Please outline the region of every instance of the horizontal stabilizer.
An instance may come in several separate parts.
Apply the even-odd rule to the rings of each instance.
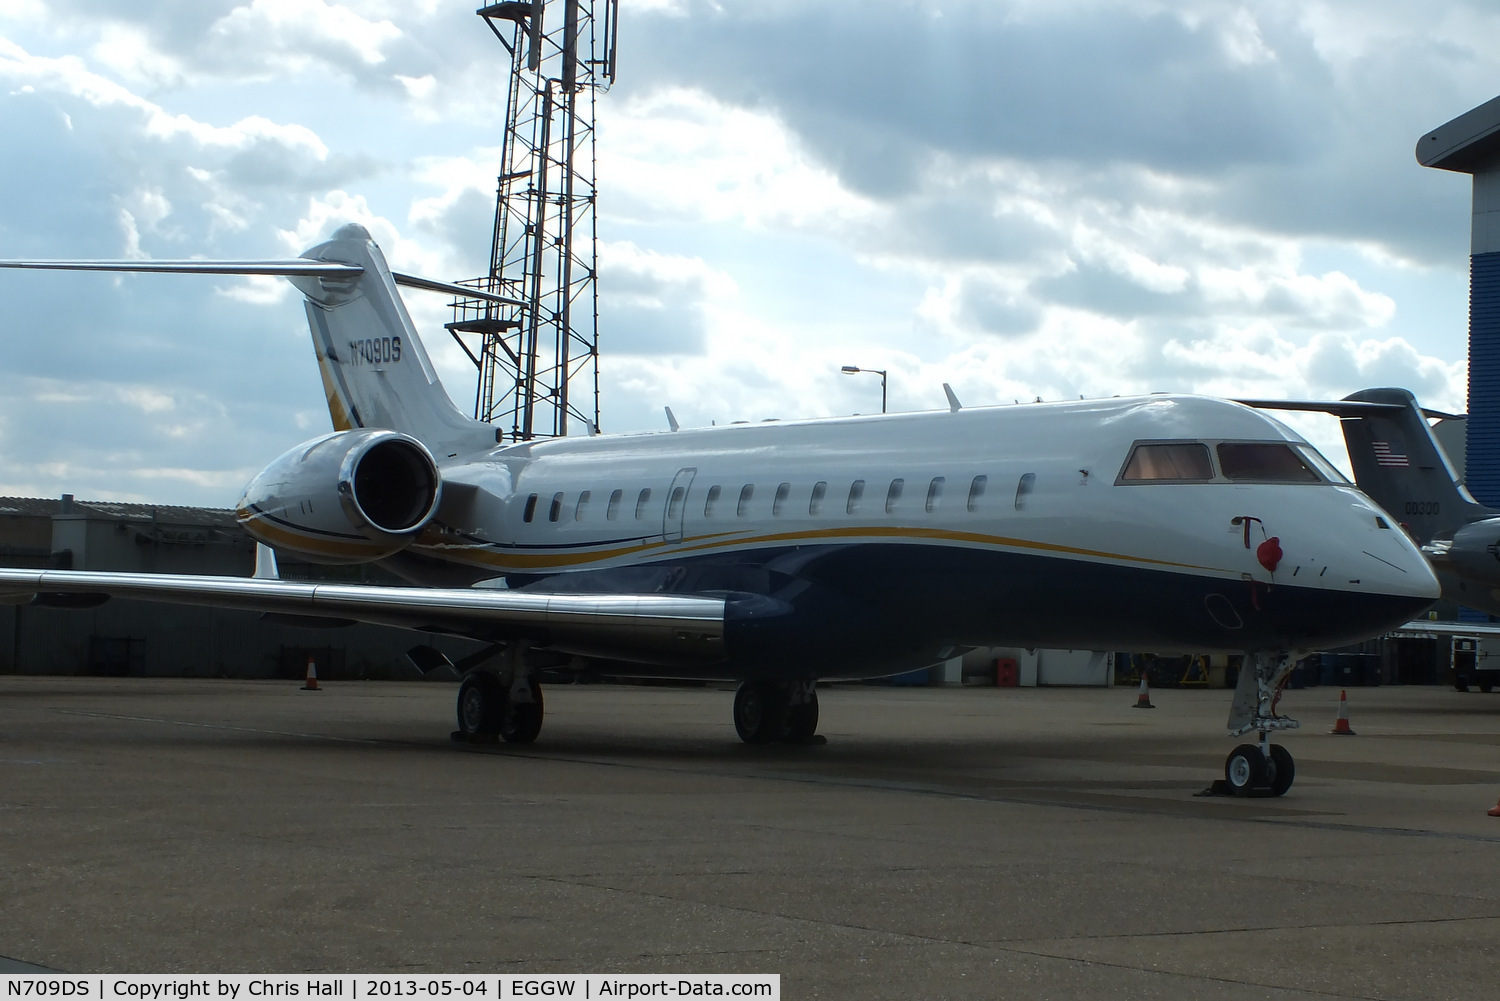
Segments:
[[[15,269],[114,272],[201,274],[249,276],[254,275],[293,277],[340,278],[354,279],[362,274],[364,269],[358,266],[301,259],[284,260],[215,261],[193,260],[0,260],[0,268]]]
[[[191,259],[187,260],[0,260],[0,269],[82,271],[131,273],[160,273],[290,277],[354,280],[364,273],[364,269],[356,265],[296,258],[281,260],[216,261]],[[498,304],[525,307],[525,302],[476,288],[392,271],[392,279],[401,286],[442,293],[457,298],[479,299]]]
[[[1231,401],[1259,409],[1264,409],[1326,413],[1342,418],[1369,417],[1395,414],[1406,409],[1403,404],[1346,400],[1334,401],[1313,401],[1246,399],[1238,399]],[[1422,408],[1423,415],[1429,418],[1454,419],[1461,416],[1427,408]]]
[[[438,292],[460,298],[480,299],[499,304],[515,306],[524,308],[527,304],[522,301],[467,286],[433,280],[396,272],[392,272],[392,277],[398,285],[429,291]]]

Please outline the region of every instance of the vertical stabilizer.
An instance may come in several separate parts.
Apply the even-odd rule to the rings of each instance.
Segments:
[[[1403,388],[1381,388],[1360,391],[1345,398],[1351,401],[1402,405],[1403,410],[1381,414],[1342,418],[1341,425],[1358,486],[1406,527],[1419,543],[1425,544],[1437,539],[1451,539],[1455,531],[1467,523],[1500,513],[1478,504],[1468,492],[1432,432],[1414,396]]]
[[[382,428],[412,435],[439,456],[496,443],[494,427],[467,417],[455,406],[443,388],[402,301],[385,258],[364,227],[350,223],[337,230],[329,241],[305,251],[302,258],[355,265],[364,270],[358,277],[294,277],[290,279],[303,293],[311,334],[334,428]]]

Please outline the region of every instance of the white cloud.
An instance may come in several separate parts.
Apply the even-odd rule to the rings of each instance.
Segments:
[[[1427,12],[1394,0],[934,0],[775,0],[748,6],[700,0],[625,0],[620,83],[600,100],[601,373],[607,430],[661,426],[664,403],[688,423],[874,410],[874,379],[839,377],[841,364],[889,368],[892,409],[939,406],[948,380],[968,405],[1156,390],[1338,397],[1369,383],[1404,382],[1436,406],[1463,409],[1464,378],[1461,328],[1467,184],[1411,163],[1417,135],[1492,94],[1500,60],[1487,46],[1500,15],[1469,0]],[[15,256],[270,256],[300,252],[349,220],[368,226],[396,268],[443,278],[473,277],[487,264],[507,57],[470,9],[428,0],[252,0],[179,6],[0,0],[0,126],[32,155],[0,163],[0,184],[35,196],[0,200],[0,233]],[[5,276],[12,329],[47,329],[49,338],[0,336],[7,358],[0,412],[7,476],[47,493],[110,491],[158,500],[233,501],[228,481],[327,425],[296,299],[283,281]],[[442,332],[443,298],[412,294],[408,304],[455,399],[472,395],[472,367]],[[84,429],[70,415],[108,399],[120,419]],[[24,443],[44,437],[68,452],[49,455]]]
[[[233,301],[256,306],[276,305],[287,301],[290,297],[292,289],[288,282],[281,278],[265,276],[247,276],[228,286],[214,286],[215,293]]]
[[[696,354],[704,350],[709,315],[731,309],[738,289],[730,276],[710,267],[701,258],[661,253],[643,249],[630,242],[606,242],[600,245],[600,308],[606,318],[601,349],[608,360],[627,355],[675,353]]]
[[[213,25],[209,33],[224,41],[226,49],[248,45],[264,50],[268,48],[294,52],[302,48],[324,45],[343,49],[367,65],[375,65],[386,61],[385,47],[402,36],[402,31],[388,20],[372,21],[361,16],[345,5],[327,3],[323,0],[254,0],[248,7],[238,7]]]
[[[829,225],[846,226],[878,211],[874,204],[846,189],[831,171],[817,164],[799,148],[796,137],[773,116],[758,111],[726,105],[699,91],[669,88],[635,99],[611,103],[601,109],[599,174],[603,191],[624,204],[614,212],[709,222],[733,222],[759,229],[782,228],[810,229]]]
[[[11,41],[0,37],[0,77],[29,81],[28,86],[78,97],[97,108],[121,107],[140,115],[145,136],[162,140],[187,138],[201,147],[241,150],[260,143],[277,143],[319,160],[327,157],[328,149],[310,129],[294,124],[279,124],[260,116],[247,117],[229,126],[214,126],[183,114],[171,115],[159,105],[138,96],[125,87],[89,70],[78,57],[49,58],[31,55]]]

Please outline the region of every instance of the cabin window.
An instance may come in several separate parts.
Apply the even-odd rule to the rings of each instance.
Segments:
[[[1187,482],[1212,480],[1213,472],[1208,446],[1197,442],[1138,444],[1133,450],[1120,477],[1121,482],[1166,481]]]
[[[979,501],[984,494],[987,484],[987,476],[980,475],[973,478],[968,494],[967,505],[967,511],[971,513],[975,512]]]
[[[850,488],[846,505],[846,513],[851,515],[856,513],[861,501],[863,495],[865,484],[865,480],[857,480],[852,482]]]
[[[667,520],[675,523],[681,515],[686,492],[684,487],[679,486],[673,488],[668,500]]]
[[[748,512],[750,503],[753,496],[754,488],[752,484],[747,484],[742,487],[737,504],[736,513],[738,517],[745,517]]]
[[[606,518],[612,521],[617,519],[618,509],[623,496],[623,490],[617,489],[611,493],[607,507]]]
[[[549,511],[549,521],[554,522],[559,521],[562,507],[564,493],[558,491],[552,498]]]
[[[1015,495],[1014,506],[1017,511],[1024,510],[1028,497],[1034,491],[1035,473],[1027,473],[1020,476]]]
[[[529,523],[533,521],[538,499],[538,495],[533,493],[528,498],[525,504],[523,512],[523,521]]]
[[[1224,477],[1234,481],[1292,483],[1305,482],[1320,482],[1319,474],[1287,443],[1220,443],[1218,447],[1219,464]]]
[[[650,500],[652,492],[650,488],[645,488],[640,491],[635,510],[635,518],[640,521],[645,517],[647,506]]]
[[[780,517],[783,513],[784,507],[791,491],[791,484],[788,482],[779,483],[773,502],[772,513],[773,517]]]
[[[810,497],[809,506],[809,515],[817,515],[820,511],[821,507],[826,494],[827,486],[827,481],[818,481],[813,485]]]
[[[716,484],[709,487],[705,498],[704,517],[712,517],[714,513],[714,509],[718,500],[721,495],[721,486]]]
[[[886,514],[894,514],[904,488],[904,479],[897,478],[892,480],[889,486],[887,496],[885,503],[885,510]]]
[[[939,506],[945,481],[945,477],[935,477],[930,481],[925,502],[925,511],[930,514],[934,512]]]
[[[575,521],[583,521],[590,499],[591,495],[590,491],[585,490],[580,493],[575,509],[574,516]]]

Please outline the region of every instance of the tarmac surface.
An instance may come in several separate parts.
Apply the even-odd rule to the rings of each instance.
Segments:
[[[1289,692],[1282,708],[1304,722],[1285,742],[1297,759],[1298,781],[1282,800],[1194,796],[1223,772],[1228,690],[1154,690],[1155,711],[1134,710],[1135,689],[914,689],[844,686],[820,690],[825,746],[742,746],[734,736],[728,688],[548,687],[546,727],[535,746],[479,748],[450,745],[453,684],[336,682],[313,694],[291,682],[0,677],[0,957],[0,973],[38,967],[72,972],[781,973],[783,998],[1490,998],[1500,983],[1500,819],[1485,815],[1500,794],[1500,696],[1412,686],[1349,690],[1354,737],[1332,736],[1338,689]]]

